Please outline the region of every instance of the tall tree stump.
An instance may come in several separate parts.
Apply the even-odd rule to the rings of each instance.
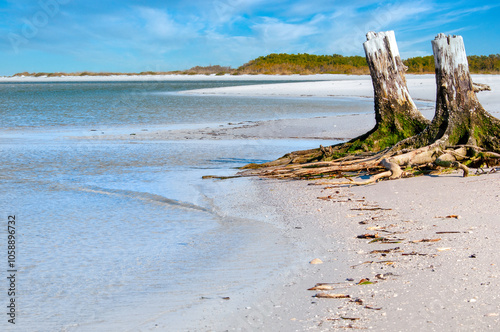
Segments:
[[[330,176],[341,176],[343,172],[363,172],[375,175],[367,181],[359,182],[337,182],[337,184],[357,184],[362,185],[375,182],[386,177],[393,179],[409,175],[401,170],[401,166],[420,172],[424,169],[433,169],[441,167],[462,169],[465,177],[469,171],[468,166],[479,167],[485,163],[491,165],[498,164],[500,157],[500,121],[484,110],[475,93],[475,88],[470,76],[465,49],[462,37],[439,34],[432,43],[435,60],[437,92],[435,116],[430,124],[418,111],[408,92],[404,75],[405,68],[400,58],[393,31],[376,33],[370,32],[364,45],[374,87],[376,126],[369,132],[346,143],[326,148],[290,153],[274,162],[261,165],[269,168],[244,174],[284,178],[288,177],[303,178]]]
[[[376,124],[374,128],[368,132],[347,142],[332,146],[315,149],[292,152],[274,161],[260,165],[252,164],[245,166],[249,168],[255,168],[293,164],[300,164],[310,162],[331,160],[355,153],[374,153],[392,146],[401,140],[416,135],[426,128],[429,122],[418,110],[408,91],[405,76],[406,67],[401,60],[393,30],[379,33],[369,32],[364,47],[366,58],[371,74],[374,90],[375,116]]]
[[[435,115],[430,125],[421,134],[400,143],[398,148],[418,148],[439,141],[445,146],[463,145],[476,146],[487,150],[500,152],[500,121],[489,114],[482,106],[477,98],[474,85],[470,76],[464,44],[462,37],[440,34],[432,41],[432,45],[435,61],[437,90]]]
[[[378,151],[395,144],[402,139],[416,135],[426,128],[429,122],[418,110],[409,93],[407,86],[405,75],[407,68],[401,60],[393,30],[386,32],[367,32],[367,41],[363,44],[373,84],[376,125],[372,130],[358,139],[372,151]]]

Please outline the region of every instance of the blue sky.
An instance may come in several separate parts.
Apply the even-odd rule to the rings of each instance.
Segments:
[[[17,72],[94,71],[118,71],[125,72],[183,70],[198,65],[220,64],[237,67],[254,58],[271,53],[295,53],[364,55],[362,46],[367,31],[394,30],[402,58],[432,54],[430,41],[439,33],[463,35],[467,54],[485,55],[500,53],[500,3],[496,1],[448,1],[426,0],[393,1],[261,0],[205,0],[159,1],[123,0],[119,1],[91,0],[0,0],[0,75],[11,75]]]

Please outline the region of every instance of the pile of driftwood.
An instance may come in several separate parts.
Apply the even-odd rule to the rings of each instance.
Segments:
[[[275,161],[259,165],[247,165],[239,175],[244,176],[258,176],[284,178],[303,178],[336,177],[346,173],[367,174],[373,175],[369,180],[361,182],[347,182],[351,184],[364,184],[371,183],[383,178],[393,179],[440,168],[462,169],[466,177],[469,172],[469,167],[480,167],[484,165],[496,165],[500,157],[500,121],[486,112],[478,100],[475,93],[489,87],[473,83],[469,71],[463,40],[461,36],[447,36],[440,34],[431,42],[435,59],[437,92],[435,116],[432,121],[427,120],[418,110],[408,91],[404,74],[406,69],[401,60],[393,31],[379,33],[369,32],[364,46],[366,57],[370,70],[374,91],[376,125],[370,132],[341,144],[310,150],[292,152]]]

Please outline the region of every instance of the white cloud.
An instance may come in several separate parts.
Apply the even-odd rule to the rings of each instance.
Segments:
[[[420,15],[426,15],[433,11],[433,5],[427,1],[401,1],[393,4],[381,4],[376,8],[368,8],[361,3],[357,3],[342,7],[330,14],[331,25],[329,27],[329,34],[332,38],[325,45],[326,51],[348,55],[356,54],[363,55],[363,42],[366,41],[366,33],[370,31],[374,31],[397,30],[407,25],[416,24],[416,18]]]
[[[150,39],[156,37],[160,39],[181,39],[197,37],[198,33],[197,28],[190,22],[178,22],[164,10],[145,7],[137,7],[136,9],[140,18],[144,20],[144,32],[148,34]]]
[[[264,18],[262,23],[254,24],[252,28],[264,42],[268,43],[271,42],[293,42],[303,37],[312,35],[318,33],[318,31],[314,24],[289,24],[273,18]]]

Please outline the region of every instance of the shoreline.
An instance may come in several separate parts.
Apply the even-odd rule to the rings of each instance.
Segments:
[[[228,75],[217,76],[213,75],[158,75],[130,76],[49,77],[0,77],[0,84],[19,83],[42,83],[101,82],[137,82],[141,81],[150,82],[175,81],[296,81],[292,82],[265,84],[254,84],[246,86],[235,86],[205,89],[200,89],[176,92],[181,95],[202,95],[244,97],[299,98],[359,98],[373,100],[373,90],[370,75],[321,74],[309,75]],[[425,117],[432,119],[434,112],[433,104],[436,98],[435,75],[431,74],[407,74],[406,78],[409,91],[414,101],[422,105],[417,105]],[[472,74],[472,78],[475,83],[482,83],[491,86],[491,91],[478,92],[478,99],[486,110],[495,117],[500,117],[500,110],[497,91],[500,91],[500,75],[486,74]]]
[[[289,80],[306,81],[331,80],[355,80],[361,77],[369,77],[369,75],[326,74],[302,75],[298,74],[292,75],[263,75],[265,74],[253,75],[246,74],[238,75],[228,75],[230,74],[220,75],[213,74],[207,75],[203,74],[189,75],[178,75],[172,74],[170,75],[121,75],[99,76],[66,76],[58,77],[54,76],[50,77],[44,76],[37,77],[23,76],[0,76],[0,83],[31,82],[29,83],[44,82],[108,82],[115,81],[119,82],[150,81],[183,81],[198,80],[202,81],[206,80],[215,81],[213,80],[224,81],[283,81]]]
[[[282,229],[282,236],[301,245],[307,258],[300,264],[291,266],[265,288],[248,298],[239,299],[232,308],[214,306],[205,313],[203,324],[194,329],[210,331],[302,331],[306,330],[321,331],[351,329],[372,329],[378,331],[412,331],[416,330],[445,331],[494,330],[500,323],[500,302],[496,290],[500,285],[500,261],[495,248],[500,239],[499,202],[500,173],[464,178],[457,171],[446,175],[435,176],[431,175],[392,181],[384,181],[374,185],[355,187],[328,185],[310,185],[317,181],[264,180],[254,179],[254,183],[258,186],[260,201],[275,209]],[[322,293],[343,294],[350,297],[341,299],[317,298],[312,296],[323,292],[307,290],[319,283],[331,283],[334,289]],[[387,238],[395,243],[370,243],[371,239],[357,237],[366,234]],[[498,93],[492,91],[485,100],[493,107],[500,105]],[[346,123],[341,129],[348,131],[355,129],[360,123],[352,122],[349,127]],[[323,264],[313,265],[308,263],[315,258],[321,259]],[[421,92],[429,93],[429,84]],[[368,284],[358,284],[365,279],[369,279]]]
[[[290,259],[290,264],[261,283],[251,285],[239,294],[229,294],[230,300],[220,299],[205,303],[192,315],[184,316],[185,324],[180,330],[228,331],[326,331],[334,329],[372,329],[378,331],[422,330],[437,331],[494,330],[500,323],[500,302],[496,290],[500,284],[500,259],[495,250],[500,237],[499,173],[463,179],[458,172],[441,176],[428,176],[381,182],[375,185],[352,188],[329,185],[311,185],[311,181],[297,181],[249,179],[255,192],[248,196],[238,179],[208,182],[218,187],[227,187],[233,190],[214,190],[215,208],[231,216],[255,216],[276,226],[277,234],[285,243],[294,243],[302,254]],[[266,139],[313,139],[319,143],[324,138],[349,138],[370,129],[374,124],[373,114],[262,121],[229,125],[222,127],[193,128],[159,132],[121,133],[79,137],[83,139],[109,139],[131,142],[138,140],[191,140],[194,145],[200,140],[260,140],[264,145]],[[349,295],[348,299],[313,298],[318,291],[308,291],[318,283],[332,283],[333,289],[324,292]],[[172,326],[160,314],[137,327],[143,330],[167,330]],[[359,235],[377,233],[381,236],[400,239],[398,243],[369,243],[371,239],[358,239]],[[493,92],[480,92],[489,98],[490,108],[499,109],[499,97],[492,85]],[[420,92],[430,96],[433,80],[427,79]],[[349,81],[343,88],[353,90],[352,94],[364,94],[356,89],[356,82]],[[295,82],[278,87],[289,94]],[[324,264],[312,265],[308,263],[315,258],[321,259]],[[371,284],[357,285],[361,280],[370,278]],[[271,211],[274,218],[268,221],[264,211]],[[371,253],[371,251],[394,249],[386,252]],[[331,81],[319,82],[328,85]]]
[[[330,98],[373,98],[373,89],[371,79],[369,75],[364,75],[347,79],[340,74],[335,80],[331,80],[312,82],[278,83],[270,85],[261,85],[239,86],[184,91],[179,93],[190,95],[244,96],[261,97],[302,97],[309,98],[313,97]],[[435,75],[427,74],[423,75],[406,75],[407,85],[414,102],[434,103],[436,98]],[[500,77],[493,75],[487,75],[477,74],[472,76],[474,82],[486,84],[491,87],[491,91],[483,91],[478,93],[478,97],[484,108],[489,112],[493,114],[500,114],[498,107],[499,102],[497,92],[500,91]],[[434,112],[434,107],[425,114],[425,116],[432,119]]]

